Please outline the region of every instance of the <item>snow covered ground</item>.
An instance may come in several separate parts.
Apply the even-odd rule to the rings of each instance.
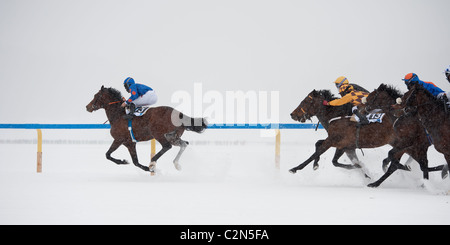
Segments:
[[[431,173],[428,181],[423,181],[417,163],[412,164],[412,172],[397,172],[376,190],[365,186],[370,182],[358,171],[335,168],[331,163],[334,148],[322,156],[319,170],[313,172],[312,165],[294,175],[287,170],[304,161],[313,153],[315,140],[325,138],[325,130],[281,130],[281,169],[277,170],[274,163],[275,141],[274,137],[261,137],[260,130],[207,130],[204,134],[186,133],[183,138],[191,143],[181,159],[182,171],[176,171],[171,163],[179,148],[174,148],[161,158],[157,165],[158,173],[153,177],[132,165],[118,166],[107,160],[105,155],[111,139],[107,130],[44,130],[43,173],[36,174],[36,132],[32,130],[1,130],[0,142],[0,224],[446,224],[450,224],[450,179],[440,180],[440,173]],[[358,151],[359,158],[365,163],[374,179],[382,175],[381,161],[391,147],[383,147],[378,149],[364,150],[364,156]],[[150,144],[138,143],[138,152],[141,163],[149,164]],[[442,164],[445,159],[431,147],[429,151],[430,166]],[[120,158],[130,159],[125,147],[121,147],[113,156]],[[341,162],[350,163],[345,155]]]

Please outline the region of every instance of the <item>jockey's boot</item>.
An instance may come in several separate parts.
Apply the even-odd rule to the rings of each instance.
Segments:
[[[361,114],[359,111],[360,110],[354,110],[353,112],[359,119],[359,124],[361,125],[365,125],[369,124],[369,121],[366,116]]]
[[[136,107],[137,106],[133,103],[130,103],[129,108],[129,113],[124,116],[124,118],[130,120],[134,118],[134,114]]]

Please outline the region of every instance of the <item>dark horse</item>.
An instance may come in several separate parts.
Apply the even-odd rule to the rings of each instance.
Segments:
[[[444,155],[447,164],[442,171],[442,178],[446,178],[448,175],[448,166],[450,163],[450,117],[447,111],[448,110],[447,105],[435,97],[420,85],[414,85],[402,98],[399,102],[399,105],[393,106],[396,108],[401,110],[400,114],[411,114],[415,115],[426,130],[430,136],[436,150]]]
[[[380,147],[387,144],[393,144],[395,140],[395,136],[392,126],[394,122],[393,118],[387,117],[383,118],[383,123],[374,123],[360,127],[354,122],[345,117],[334,118],[333,111],[338,110],[343,110],[338,107],[329,107],[322,104],[323,100],[329,100],[329,92],[319,91],[313,90],[302,102],[299,107],[302,106],[301,110],[298,108],[292,113],[296,114],[296,118],[301,118],[305,115],[321,117],[320,122],[328,124],[328,136],[325,140],[316,142],[316,151],[311,157],[301,164],[289,170],[291,173],[295,173],[308,165],[311,161],[316,160],[331,147],[338,148],[333,159],[333,163],[339,159],[345,151],[360,148],[373,148]]]
[[[329,90],[322,90],[318,91],[314,90],[309,94],[291,114],[291,118],[296,121],[303,123],[307,120],[311,120],[311,117],[316,116],[327,132],[329,131],[330,120],[334,118],[339,118],[342,116],[352,116],[351,108],[352,108],[351,104],[347,104],[342,106],[334,107],[316,107],[311,105],[314,103],[314,98],[320,96],[329,101],[337,99]],[[343,150],[337,149],[334,157],[332,161],[334,166],[349,169],[361,168],[360,162],[357,156],[354,148]],[[339,163],[338,160],[345,152],[351,161],[352,161],[353,165],[348,165]],[[314,170],[318,169],[318,162],[321,157],[317,157],[314,162]],[[324,140],[319,140],[316,144],[316,150],[322,144]]]
[[[133,141],[128,126],[128,120],[124,119],[125,111],[121,106],[124,99],[119,91],[115,89],[102,86],[99,92],[95,94],[94,99],[86,106],[87,112],[92,112],[102,108],[105,109],[107,117],[111,125],[110,132],[114,140],[105,157],[117,164],[128,164],[127,160],[119,160],[110,156],[119,146],[124,145],[128,150],[135,165],[145,171],[149,171],[153,173],[157,160],[166,152],[174,146],[180,146],[180,151],[173,162],[176,169],[180,170],[179,159],[181,155],[187,146],[188,142],[180,139],[185,130],[201,133],[207,128],[207,123],[204,118],[194,119],[184,115],[172,108],[163,106],[149,109],[146,114],[140,117],[135,117],[132,121],[132,130],[136,141],[147,141],[155,139],[162,145],[162,148],[151,160],[150,168],[142,165],[139,163],[136,150],[136,142]]]
[[[398,97],[404,96],[399,91],[391,86],[381,84],[378,89],[371,93],[369,95],[366,99],[365,108],[368,112],[375,109],[381,109],[395,123],[393,124],[394,142],[389,143],[393,146],[393,149],[389,151],[388,158],[383,161],[383,168],[386,173],[377,181],[369,185],[371,187],[377,187],[393,173],[398,169],[408,170],[403,166],[399,162],[403,154],[406,153],[419,163],[420,167],[423,172],[424,179],[428,179],[428,171],[440,171],[443,169],[443,165],[431,168],[428,167],[427,152],[430,144],[423,126],[417,118],[411,115],[404,115],[397,118],[395,111],[392,107]],[[390,161],[392,163],[387,170],[386,168]]]

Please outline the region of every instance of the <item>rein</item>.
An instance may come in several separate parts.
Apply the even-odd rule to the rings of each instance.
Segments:
[[[410,100],[413,95],[415,96],[417,90],[415,88],[411,93],[406,100],[405,105],[405,107],[403,109],[404,114],[406,115],[410,113],[410,112],[406,111],[409,110],[406,108],[413,108],[413,111],[417,111],[418,108],[427,105],[433,105],[435,104],[431,101],[426,102],[421,104],[415,105],[417,106],[408,105]]]
[[[108,105],[110,105],[120,103],[124,101],[116,101],[108,103]]]

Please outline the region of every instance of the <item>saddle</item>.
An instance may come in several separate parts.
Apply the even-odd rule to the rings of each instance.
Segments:
[[[385,113],[383,113],[381,109],[374,109],[376,110],[372,110],[369,114],[366,115],[367,120],[368,118],[369,123],[382,123],[382,120],[385,115]],[[357,122],[359,123],[360,121],[359,117],[354,114],[350,119],[350,121]]]

